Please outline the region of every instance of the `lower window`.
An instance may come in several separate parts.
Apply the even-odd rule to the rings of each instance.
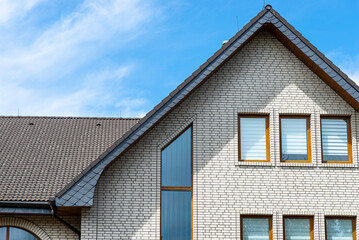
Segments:
[[[356,221],[354,217],[326,217],[326,239],[329,240],[355,240],[356,238]]]
[[[187,240],[191,239],[191,191],[162,191],[161,202],[161,211],[162,215],[161,220],[161,239],[164,240],[176,239],[180,240]]]
[[[0,227],[0,240],[39,240],[39,238],[31,233],[23,229],[14,227],[7,226],[5,227]]]
[[[314,217],[301,217],[287,216],[289,217],[284,217],[284,239],[287,240],[312,240],[314,239],[313,218]]]
[[[272,240],[272,217],[270,216],[245,216],[241,217],[241,239],[244,240],[253,240],[257,239],[264,240]]]

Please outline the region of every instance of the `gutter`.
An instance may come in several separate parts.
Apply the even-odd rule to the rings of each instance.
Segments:
[[[80,240],[81,238],[81,232],[76,228],[61,218],[57,215],[57,209],[54,198],[53,200],[52,198],[47,204],[50,206],[52,216],[60,222],[70,229],[78,235],[78,239]]]
[[[51,213],[51,209],[48,203],[46,202],[33,202],[13,201],[0,201],[0,214],[39,214],[50,215]]]
[[[11,208],[20,208],[45,209],[51,209],[48,202],[32,202],[14,201],[0,201],[0,207]]]

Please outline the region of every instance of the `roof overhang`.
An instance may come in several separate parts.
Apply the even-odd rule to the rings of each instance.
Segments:
[[[51,210],[47,209],[25,208],[6,208],[0,207],[0,215],[7,214],[28,214],[45,215],[51,215]]]
[[[0,201],[0,214],[40,214],[51,215],[51,211],[50,204],[47,202],[30,202],[10,201]]]
[[[196,89],[202,84],[236,53],[241,49],[254,37],[261,31],[269,31],[325,82],[356,110],[359,111],[359,87],[342,72],[297,31],[284,19],[268,5],[264,9],[218,51],[210,58],[175,90],[142,119],[111,147],[89,166],[60,192],[56,196],[56,205],[64,207],[85,206],[92,206],[95,188],[98,181],[105,168],[125,152],[131,146],[135,143],[164,117],[168,114],[180,103]]]

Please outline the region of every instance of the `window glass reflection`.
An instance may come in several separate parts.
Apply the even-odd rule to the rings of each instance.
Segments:
[[[263,160],[261,161],[267,160],[267,154],[266,131],[266,118],[252,118],[240,117],[240,144],[241,144],[240,148],[241,160]]]
[[[311,238],[311,222],[310,218],[285,218],[284,225],[285,223],[285,240],[299,240],[297,239],[306,240],[310,240]]]
[[[7,228],[5,227],[0,227],[0,240],[6,240],[6,234]]]
[[[353,219],[326,219],[326,224],[327,240],[353,240]]]
[[[191,191],[162,191],[161,212],[162,213],[161,220],[161,240],[191,240]]]
[[[243,218],[242,221],[243,240],[268,240],[270,239],[269,235],[270,225],[270,219],[268,218]]]
[[[178,137],[169,145],[162,151],[162,186],[172,186],[191,187],[191,127],[183,133]]]
[[[347,162],[349,161],[348,152],[348,139],[347,132],[348,134],[347,126],[348,128],[346,119],[321,119],[322,137],[322,141],[323,161],[332,161]]]
[[[308,160],[308,153],[307,124],[307,119],[303,118],[299,119],[285,118],[281,118],[281,133],[282,159],[283,161],[290,160]]]

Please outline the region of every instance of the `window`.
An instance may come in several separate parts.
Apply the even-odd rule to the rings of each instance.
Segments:
[[[287,216],[289,217],[284,217],[284,240],[298,240],[296,239],[305,240],[314,240],[314,230],[313,217],[301,217]]]
[[[251,240],[255,239],[266,240],[272,240],[273,236],[272,235],[272,217],[270,216],[244,216],[242,217],[241,218],[241,240]]]
[[[239,132],[239,161],[247,161],[268,162],[270,161],[269,138],[269,115],[240,115],[239,118],[238,128]]]
[[[192,239],[192,127],[189,127],[162,150],[161,155],[161,239],[164,240],[180,239],[187,240]]]
[[[356,221],[354,217],[326,217],[326,239],[329,240],[355,240],[356,238]]]
[[[352,163],[352,157],[351,138],[350,121],[350,117],[321,117],[321,126],[322,148],[322,158],[323,162],[330,163]]]
[[[20,228],[7,226],[5,227],[0,227],[0,240],[39,240],[39,238],[28,231]]]
[[[280,143],[281,157],[281,161],[286,162],[311,162],[310,125],[310,116],[280,116]]]

